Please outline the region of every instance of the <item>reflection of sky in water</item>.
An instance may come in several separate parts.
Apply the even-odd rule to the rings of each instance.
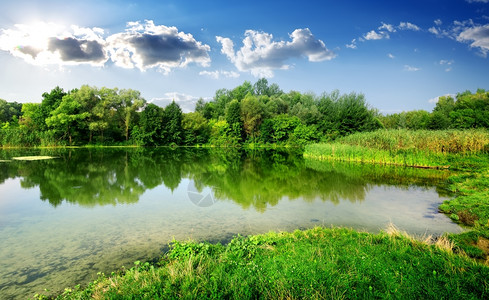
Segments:
[[[435,188],[417,187],[413,186],[400,188],[391,185],[377,184],[367,184],[360,192],[364,200],[341,200],[335,203],[318,195],[305,201],[299,197],[280,196],[281,200],[272,204],[265,202],[265,210],[248,205],[245,209],[233,200],[224,197],[225,193],[217,187],[215,193],[222,196],[210,207],[198,207],[188,198],[189,186],[193,185],[192,179],[181,178],[172,191],[163,184],[142,191],[138,201],[125,204],[114,204],[87,206],[62,201],[55,207],[47,201],[41,201],[39,188],[21,189],[21,179],[6,179],[0,187],[0,294],[8,296],[29,297],[45,288],[54,291],[95,279],[97,271],[109,273],[123,266],[130,267],[134,261],[158,257],[173,238],[218,241],[226,241],[237,233],[248,234],[312,227],[316,225],[336,225],[377,232],[392,222],[400,228],[414,234],[437,234],[447,231],[458,232],[459,228],[443,215],[437,213],[437,206],[445,199],[438,196]],[[257,187],[241,187],[249,192]],[[205,186],[201,192],[207,193],[211,190]],[[137,179],[137,187],[143,184]]]

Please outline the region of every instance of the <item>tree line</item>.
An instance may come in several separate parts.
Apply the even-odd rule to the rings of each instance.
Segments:
[[[163,108],[148,102],[136,90],[86,86],[66,92],[60,86],[43,94],[41,103],[19,103],[0,100],[0,145],[5,146],[42,146],[99,144],[104,145],[141,145],[145,146],[194,145],[235,146],[252,143],[288,145],[301,145],[318,141],[327,141],[359,131],[371,131],[383,128],[432,129],[489,127],[489,92],[479,90],[473,94],[469,91],[459,94],[454,98],[450,96],[441,97],[431,113],[422,110],[383,115],[368,105],[363,94],[352,93],[342,94],[336,91],[319,95],[294,91],[284,92],[275,84],[270,84],[264,77],[253,84],[247,81],[232,89],[218,89],[211,101],[198,100],[194,112],[184,113],[175,101]]]
[[[489,91],[482,89],[478,89],[474,94],[469,91],[462,92],[454,96],[443,96],[439,98],[432,112],[430,113],[424,110],[418,110],[398,113],[381,116],[380,119],[386,129],[414,129],[412,130],[424,129],[438,130],[451,129],[489,128]]]

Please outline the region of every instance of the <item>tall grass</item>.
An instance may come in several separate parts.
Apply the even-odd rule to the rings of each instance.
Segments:
[[[453,130],[435,131],[421,130],[417,131],[405,130],[380,130],[372,132],[358,133],[339,139],[333,143],[323,144],[314,144],[306,146],[304,156],[319,159],[373,163],[420,167],[445,168],[454,167],[454,163],[460,165],[460,160],[455,157],[463,156],[472,157],[489,151],[489,132],[485,130]]]
[[[407,150],[424,151],[432,153],[444,153],[471,154],[483,152],[489,150],[489,131],[484,129],[464,130],[442,130],[438,131],[430,130],[410,130],[405,129],[401,130],[380,130],[371,132],[359,133],[344,137],[338,140],[338,143],[355,146],[361,146],[374,149],[390,151],[398,151]]]

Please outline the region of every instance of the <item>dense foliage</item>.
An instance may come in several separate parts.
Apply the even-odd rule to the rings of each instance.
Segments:
[[[292,91],[286,94],[275,84],[269,85],[267,79],[260,79],[254,84],[247,82],[233,89],[219,89],[211,101],[205,103],[201,98],[196,105],[195,112],[183,113],[178,104],[173,102],[164,108],[146,102],[137,91],[93,87],[85,85],[78,89],[66,92],[57,86],[49,93],[44,93],[42,103],[25,103],[21,106],[17,103],[0,102],[0,146],[74,145],[95,144],[149,145],[191,145],[208,144],[216,146],[234,146],[248,143],[301,145],[310,142],[333,138],[359,131],[375,130],[383,126],[378,119],[379,114],[368,106],[363,95],[354,93],[342,95],[337,91],[319,96]]]
[[[489,128],[489,92],[479,88],[474,94],[469,91],[458,93],[454,99],[452,96],[440,96],[432,113],[422,110],[404,112],[382,116],[381,120],[385,128],[392,129],[432,129],[436,130],[443,129],[458,129],[481,128]]]

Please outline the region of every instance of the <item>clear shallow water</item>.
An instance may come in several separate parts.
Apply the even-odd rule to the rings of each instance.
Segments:
[[[124,266],[131,267],[134,261],[158,258],[172,239],[192,239],[225,242],[238,233],[243,235],[283,230],[289,231],[316,226],[345,226],[376,233],[385,228],[389,222],[412,234],[419,235],[462,231],[459,227],[437,211],[437,206],[449,196],[437,185],[449,174],[441,171],[404,169],[352,164],[335,164],[305,160],[297,153],[274,151],[241,152],[200,149],[67,149],[63,150],[22,150],[0,151],[0,160],[29,155],[54,155],[57,159],[38,161],[20,161],[0,162],[0,299],[31,297],[46,288],[52,292],[80,283],[84,284],[96,278],[98,272],[110,273]]]

